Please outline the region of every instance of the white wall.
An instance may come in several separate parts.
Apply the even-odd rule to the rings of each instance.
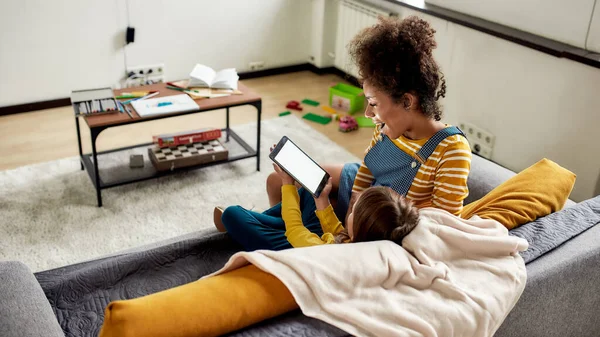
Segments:
[[[585,44],[591,15],[596,0],[487,0],[483,1],[465,0],[426,0],[426,2],[508,26],[581,48],[585,48]]]
[[[464,27],[455,26],[454,53],[449,71],[450,79],[446,107],[456,121],[467,121],[485,128],[497,136],[492,159],[514,170],[521,170],[545,156],[577,174],[578,178],[572,197],[578,201],[594,196],[596,183],[600,176],[600,142],[595,138],[600,124],[600,96],[597,91],[600,86],[600,70],[572,61],[553,57]]]
[[[165,63],[167,80],[186,78],[196,63],[202,63],[217,69],[236,67],[238,72],[249,71],[248,63],[254,61],[264,61],[267,68],[306,63],[310,52],[311,17],[312,13],[311,1],[283,0],[182,0],[175,1],[160,0],[130,0],[130,22],[136,29],[136,43],[127,46],[127,61],[129,65]]]
[[[235,67],[241,72],[249,70],[248,63],[252,61],[264,61],[267,68],[306,63],[310,53],[311,11],[312,2],[307,0],[180,0],[176,1],[158,0],[129,0],[129,20],[136,29],[136,41],[126,47],[127,64],[131,66],[164,63],[167,80],[186,78],[196,63],[203,63],[215,68]],[[127,24],[125,0],[65,0],[61,1],[29,0],[6,0],[0,2],[0,107],[17,104],[68,97],[72,90],[116,85],[125,73],[123,46]]]
[[[326,0],[312,0],[312,18],[310,28],[311,26],[311,49],[309,62],[319,67],[323,67],[323,49],[325,33],[325,22],[326,10],[325,12]]]
[[[312,4],[311,43],[311,55],[314,59],[310,62],[316,66],[322,68],[333,66],[335,58],[330,55],[335,53],[336,32],[338,15],[338,1],[326,0],[312,0]]]
[[[600,53],[600,1],[597,1],[593,15],[590,25],[589,32],[586,45],[586,49],[599,53]]]
[[[113,85],[124,71],[123,53],[117,41],[124,41],[122,30],[124,25],[119,16],[119,4],[115,1],[80,1],[70,0],[61,2],[38,0],[9,0],[0,2],[0,106],[67,97],[73,89],[92,88]]]

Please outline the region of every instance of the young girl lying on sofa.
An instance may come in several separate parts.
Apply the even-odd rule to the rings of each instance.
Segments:
[[[323,230],[323,235],[320,237],[305,227],[300,208],[300,194],[296,187],[294,179],[277,165],[273,164],[275,170],[282,180],[282,206],[281,213],[286,229],[285,236],[293,247],[304,247],[324,244],[373,241],[380,240],[390,240],[400,245],[404,237],[417,225],[419,218],[418,210],[411,202],[388,187],[370,187],[364,191],[354,205],[346,223],[347,228],[344,228],[335,213],[329,199],[329,194],[332,188],[332,183],[330,179],[318,198],[314,198],[316,206],[316,215]],[[308,191],[301,189],[300,193],[308,195]]]

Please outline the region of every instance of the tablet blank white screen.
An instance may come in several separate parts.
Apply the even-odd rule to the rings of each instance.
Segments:
[[[314,194],[323,179],[326,172],[317,165],[313,161],[291,142],[287,141],[276,156],[275,159],[280,166],[284,167],[299,182],[305,186],[310,192]]]

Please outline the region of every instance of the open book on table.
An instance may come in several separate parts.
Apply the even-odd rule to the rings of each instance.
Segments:
[[[187,87],[204,87],[222,89],[230,89],[237,90],[237,86],[239,77],[235,69],[233,68],[224,69],[216,72],[211,68],[205,65],[197,64],[190,74],[190,80]]]

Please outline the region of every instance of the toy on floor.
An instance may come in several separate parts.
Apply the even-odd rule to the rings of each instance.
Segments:
[[[144,166],[144,159],[143,155],[133,154],[131,155],[130,156],[130,168],[143,168]]]
[[[337,112],[336,110],[328,106],[322,106],[322,108],[323,110],[332,114],[336,114]]]
[[[325,125],[331,122],[332,118],[329,116],[323,116],[311,113],[308,113],[304,115],[303,118],[317,123]]]
[[[300,103],[297,101],[289,101],[286,106],[286,108],[295,110],[300,111],[304,110],[302,109],[304,108],[300,107]]]
[[[330,87],[329,103],[332,107],[336,109],[345,111],[351,114],[362,110],[364,105],[365,97],[362,89],[354,86],[342,83],[338,83],[337,85]]]
[[[368,127],[373,128],[376,126],[375,123],[373,123],[372,119],[367,117],[361,116],[359,116],[355,118],[359,127]]]
[[[301,101],[303,102],[301,103],[313,106],[318,106],[320,103],[319,102],[308,99],[305,99]]]
[[[339,127],[339,131],[344,132],[350,132],[358,129],[358,125],[356,120],[353,117],[349,116],[345,116],[340,118]]]
[[[290,111],[286,111],[279,113],[279,116],[282,117],[288,115],[292,114],[291,113]]]

